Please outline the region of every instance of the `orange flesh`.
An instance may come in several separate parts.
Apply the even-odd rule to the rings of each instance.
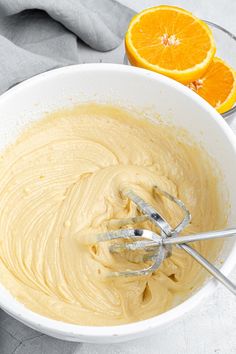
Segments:
[[[234,85],[235,79],[233,74],[231,70],[221,61],[215,58],[210,65],[205,75],[200,79],[195,81],[188,85],[190,88],[196,92],[206,100],[214,107],[217,108],[221,104],[226,101],[231,92]]]
[[[211,42],[209,38],[209,34],[201,24],[189,15],[170,10],[164,10],[146,13],[145,16],[141,16],[139,21],[133,25],[132,32],[132,39],[133,45],[136,49],[141,57],[145,58],[149,62],[154,65],[158,65],[165,69],[174,70],[172,69],[183,70],[193,67],[204,60],[211,47]]]

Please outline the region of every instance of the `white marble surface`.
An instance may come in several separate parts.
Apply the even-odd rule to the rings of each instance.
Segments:
[[[221,286],[219,286],[216,292],[197,308],[167,330],[159,331],[156,335],[126,343],[109,345],[79,344],[60,341],[41,334],[26,327],[9,316],[0,310],[0,354],[92,354],[155,354],[236,354],[236,301],[232,294],[230,293]],[[165,0],[165,3],[184,7],[202,18],[207,19],[222,25],[234,33],[236,33],[236,0],[187,0],[171,1]],[[80,54],[80,62],[113,62],[122,63],[123,57],[123,46],[110,53],[97,53],[85,47]],[[161,2],[153,0],[121,0],[122,3],[138,11],[144,8],[160,4]],[[236,133],[236,120],[230,124]],[[236,282],[236,270],[231,277]]]

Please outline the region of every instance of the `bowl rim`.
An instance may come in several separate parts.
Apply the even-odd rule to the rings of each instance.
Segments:
[[[16,300],[4,286],[0,284],[0,307],[12,316],[30,327],[50,335],[61,338],[82,341],[86,341],[113,337],[134,338],[141,334],[165,325],[178,319],[185,313],[193,309],[200,301],[208,296],[216,289],[218,284],[215,279],[210,279],[194,294],[189,298],[175,307],[161,314],[148,319],[132,323],[112,326],[87,326],[72,324],[51,319],[31,311],[22,304]],[[5,101],[14,96],[17,92],[28,88],[32,88],[39,83],[47,79],[55,78],[59,74],[66,74],[72,72],[86,72],[97,71],[104,72],[129,73],[149,79],[160,81],[180,92],[185,96],[200,105],[212,118],[226,136],[236,155],[236,138],[233,132],[219,113],[202,98],[177,81],[157,73],[140,68],[119,64],[92,63],[88,64],[77,64],[51,70],[37,75],[15,86],[0,96],[0,110]],[[225,262],[220,268],[223,273],[227,276],[232,271],[236,263],[236,242],[235,242]],[[10,301],[10,305],[5,304],[1,295],[1,288],[6,292]]]

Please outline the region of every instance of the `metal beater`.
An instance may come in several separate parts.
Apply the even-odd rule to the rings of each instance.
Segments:
[[[182,221],[173,229],[169,224],[152,206],[147,203],[135,193],[131,189],[121,192],[127,197],[136,205],[138,209],[143,215],[138,216],[131,218],[113,221],[113,226],[122,227],[126,225],[133,225],[148,220],[156,226],[160,231],[160,235],[150,230],[135,228],[121,229],[95,235],[90,239],[91,243],[101,242],[121,239],[123,243],[112,243],[109,247],[110,253],[123,253],[129,260],[130,251],[142,251],[141,261],[150,261],[151,265],[146,268],[138,270],[128,270],[120,272],[111,272],[110,276],[142,276],[153,272],[158,269],[162,262],[171,255],[173,245],[182,249],[190,255],[208,271],[213,276],[224,285],[236,296],[236,287],[225,275],[193,248],[187,244],[196,241],[236,236],[236,228],[229,229],[218,231],[213,231],[184,236],[178,236],[191,221],[191,215],[183,202],[166,192],[161,190],[156,186],[154,186],[154,192],[170,200],[181,208],[184,214]]]

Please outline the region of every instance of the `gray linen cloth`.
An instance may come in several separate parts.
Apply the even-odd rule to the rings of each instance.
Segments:
[[[109,51],[118,46],[121,42],[129,21],[133,15],[133,11],[113,0],[0,0],[0,94],[21,81],[41,72],[62,66],[88,61],[96,61],[103,56],[106,60],[111,61],[114,56],[105,53],[98,56],[98,51]],[[65,354],[80,353],[81,344],[64,342],[39,333],[27,327],[0,310],[0,354]]]
[[[131,17],[134,15],[133,11],[114,0],[0,0],[0,94],[17,83],[41,72],[62,66],[83,62],[82,55],[85,44],[97,51],[109,51],[117,47],[121,42]]]

